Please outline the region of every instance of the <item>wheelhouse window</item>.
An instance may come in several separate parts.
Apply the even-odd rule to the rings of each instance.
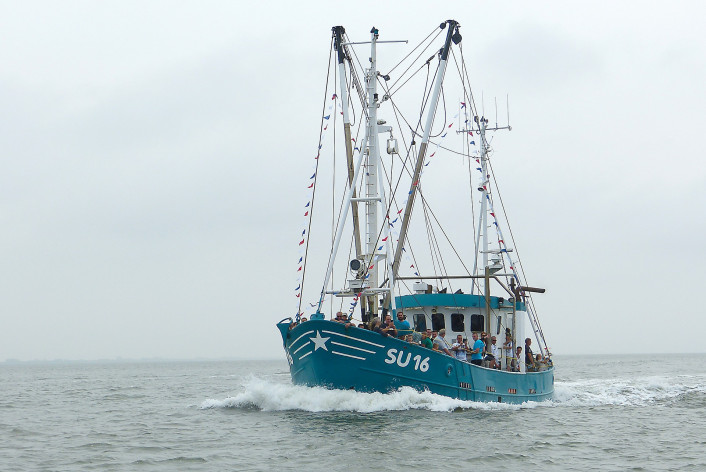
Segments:
[[[484,315],[477,314],[473,314],[472,316],[471,314],[471,331],[473,332],[482,331],[485,329],[484,326]]]
[[[414,330],[418,332],[421,332],[426,331],[426,318],[424,314],[414,314]]]
[[[438,331],[445,328],[445,319],[444,314],[440,313],[432,313],[432,328],[434,331]]]
[[[455,332],[464,332],[465,330],[464,319],[464,315],[460,313],[451,313],[451,330]]]

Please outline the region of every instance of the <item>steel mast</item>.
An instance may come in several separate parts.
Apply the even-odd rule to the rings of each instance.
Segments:
[[[337,51],[337,56],[340,90],[339,95],[341,100],[344,126],[344,135],[347,161],[348,177],[349,185],[354,186],[353,178],[354,174],[353,149],[351,135],[351,126],[348,105],[348,95],[346,79],[346,73],[344,61],[346,57],[342,40],[346,29],[342,26],[336,26],[332,28],[335,38],[335,47]],[[356,258],[361,255],[361,243],[357,202],[352,201],[352,214]],[[358,197],[354,187],[353,194],[353,198]]]
[[[376,48],[380,30],[374,27],[371,30],[371,43],[370,68],[365,71],[365,80],[368,118],[367,125],[367,159],[365,179],[366,232],[365,236],[366,248],[365,259],[368,266],[368,283],[371,288],[378,288],[378,268],[375,256],[378,239],[378,207],[380,200],[378,185],[378,169],[380,160],[378,136],[378,128],[377,111],[379,104],[377,89],[377,65]],[[378,312],[378,296],[368,297],[368,304],[367,311],[375,316]]]
[[[423,136],[415,166],[409,193],[409,197],[405,206],[399,238],[394,254],[392,275],[396,279],[398,274],[402,251],[404,246],[409,224],[410,217],[416,195],[422,168],[427,149],[432,126],[434,119],[448,60],[448,56],[452,40],[454,44],[459,44],[462,38],[458,30],[459,24],[454,20],[448,20],[440,25],[441,29],[449,27],[444,45],[440,52],[440,60],[432,95],[430,99],[426,123],[423,132]],[[390,305],[389,294],[385,300],[385,307]]]
[[[347,95],[345,85],[345,69],[343,65],[344,54],[342,48],[346,45],[341,42],[345,30],[341,26],[332,28],[336,39],[336,48],[338,52],[338,61],[341,83],[342,98],[346,97],[343,108],[344,118],[344,129],[348,129],[346,148],[349,165],[349,186],[343,207],[342,222],[346,220],[350,208],[356,210],[358,201],[366,204],[366,231],[365,250],[357,248],[357,259],[366,264],[365,271],[365,282],[358,287],[362,302],[367,301],[367,312],[375,316],[378,311],[378,295],[380,291],[389,293],[389,290],[379,288],[379,274],[378,263],[384,256],[376,251],[379,235],[379,213],[378,206],[382,205],[379,143],[377,134],[391,131],[391,126],[380,126],[382,122],[378,123],[377,112],[380,102],[377,91],[377,78],[379,74],[376,65],[376,48],[380,31],[374,26],[371,30],[371,45],[370,68],[365,70],[366,107],[367,119],[364,138],[355,164],[354,165],[350,148],[350,123],[347,117]],[[344,224],[340,224],[335,237],[316,313],[312,318],[322,316],[320,311],[332,271],[335,258],[339,248]],[[365,197],[356,197],[356,187],[361,171],[365,173]],[[358,218],[353,214],[354,225]],[[403,42],[401,41],[382,41],[386,42]],[[366,295],[366,287],[370,289]]]

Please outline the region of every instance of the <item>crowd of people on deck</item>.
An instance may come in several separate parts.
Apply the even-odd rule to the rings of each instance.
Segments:
[[[391,336],[447,355],[462,361],[487,368],[517,372],[521,372],[523,363],[527,372],[533,372],[545,370],[552,365],[551,358],[545,357],[539,353],[535,356],[531,348],[531,338],[526,338],[523,358],[523,347],[518,346],[513,349],[512,333],[508,327],[505,332],[505,342],[498,348],[496,336],[490,335],[485,332],[473,332],[471,343],[459,333],[455,341],[449,345],[445,338],[446,330],[442,329],[437,331],[430,329],[418,333],[413,330],[402,311],[397,311],[397,320],[393,320],[389,314],[382,320],[378,317],[373,318],[368,324],[358,323],[357,328],[372,330],[383,336]],[[346,328],[356,326],[353,322],[351,317],[339,311],[332,321],[344,324]],[[299,323],[294,322],[289,327],[290,330]],[[300,323],[306,322],[308,318],[302,317]]]

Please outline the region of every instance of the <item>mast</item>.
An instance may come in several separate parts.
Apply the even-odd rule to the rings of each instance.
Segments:
[[[435,114],[448,60],[448,56],[452,40],[455,44],[459,44],[462,38],[458,30],[458,23],[454,20],[448,20],[439,27],[442,29],[448,26],[447,36],[443,47],[440,52],[440,60],[435,83],[430,102],[421,144],[415,166],[409,193],[409,197],[406,205],[404,211],[400,233],[393,260],[393,266],[392,275],[396,278],[398,273],[402,251],[404,246],[409,224],[410,217],[417,191],[418,184],[422,168],[428,145],[431,130]],[[389,298],[386,297],[385,305],[389,307]]]
[[[353,235],[355,247],[355,259],[359,258],[362,254],[359,217],[357,198],[357,190],[355,189],[354,172],[353,149],[351,135],[351,126],[348,105],[348,99],[345,64],[346,55],[343,43],[343,37],[346,29],[342,26],[336,26],[332,28],[335,38],[335,47],[337,51],[337,55],[340,95],[343,116],[345,144],[349,186],[353,188],[352,199],[351,203],[352,208]],[[364,316],[365,313],[365,305],[366,301],[365,297],[361,297],[360,305]]]
[[[478,231],[482,231],[483,241],[481,253],[482,255],[482,266],[484,270],[488,268],[488,226],[487,221],[488,199],[488,185],[487,156],[487,149],[485,135],[487,120],[482,116],[479,121],[476,116],[476,121],[479,122],[481,149],[481,166],[483,179],[480,185],[482,196],[480,216],[481,216],[481,224]]]
[[[337,51],[337,56],[340,90],[339,95],[341,100],[344,126],[344,134],[346,153],[349,185],[354,186],[353,178],[354,174],[353,147],[351,137],[351,126],[348,105],[348,99],[346,79],[346,73],[344,61],[346,56],[342,42],[342,37],[346,29],[342,26],[336,26],[332,28],[335,38],[335,47]],[[357,202],[353,201],[352,215],[355,250],[356,257],[361,256],[361,243],[359,221]],[[353,191],[353,198],[357,197],[355,188]]]
[[[483,117],[479,119],[475,116],[475,121],[479,124],[481,148],[481,166],[483,178],[480,186],[482,197],[481,208],[480,212],[481,222],[478,229],[480,237],[480,230],[483,234],[482,255],[482,262],[483,272],[485,276],[483,280],[484,286],[484,293],[486,312],[484,317],[485,321],[485,329],[486,333],[490,332],[491,317],[490,308],[490,282],[489,278],[490,270],[488,266],[488,224],[487,220],[488,202],[488,186],[489,182],[488,178],[487,161],[487,149],[485,136],[487,120]]]
[[[349,186],[340,221],[345,221],[350,208],[357,209],[357,202],[365,202],[366,229],[365,234],[365,251],[361,254],[357,247],[358,257],[367,265],[366,286],[374,289],[378,289],[378,259],[377,254],[379,205],[382,201],[379,190],[380,147],[378,143],[378,132],[389,131],[389,127],[378,126],[377,110],[380,105],[377,90],[377,45],[379,32],[374,26],[370,31],[371,36],[370,47],[370,68],[365,70],[365,79],[367,120],[365,128],[365,134],[356,164],[352,166],[352,150],[350,150],[350,138],[346,139],[346,153],[351,156],[349,160]],[[340,224],[337,231],[318,305],[317,314],[321,312],[321,306],[339,247],[344,224]],[[345,71],[342,60],[344,59],[342,37],[344,31],[342,27],[333,27],[337,43],[339,72],[340,70],[342,97],[347,96],[345,92]],[[361,298],[361,303],[367,302],[367,312],[376,315],[378,310],[378,297],[374,293],[370,296]],[[355,197],[356,185],[361,171],[365,171],[365,197]],[[344,106],[344,123],[347,123],[350,137],[350,122],[346,119],[347,106]],[[354,213],[354,222],[358,219]]]
[[[367,125],[367,162],[365,175],[366,239],[366,249],[365,258],[369,267],[368,274],[369,286],[373,288],[378,287],[379,273],[375,256],[378,239],[378,207],[380,199],[378,185],[378,169],[380,160],[378,136],[378,128],[377,111],[379,104],[377,89],[377,67],[376,48],[380,30],[374,27],[371,30],[371,43],[370,68],[366,70],[365,78],[366,86],[368,120]],[[374,315],[378,313],[378,296],[368,297],[368,311]]]

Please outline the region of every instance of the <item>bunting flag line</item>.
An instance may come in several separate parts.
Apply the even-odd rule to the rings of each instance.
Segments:
[[[297,306],[296,310],[298,322],[301,314],[299,312],[300,300],[303,294],[301,292],[304,286],[302,276],[303,272],[303,268],[306,263],[303,255],[307,244],[307,229],[313,214],[312,210],[313,194],[315,187],[319,159],[321,156],[321,151],[324,146],[328,132],[331,117],[335,116],[335,112],[342,112],[341,104],[336,93],[333,93],[325,114],[323,114],[323,120],[328,121],[322,127],[317,147],[318,151],[313,159],[311,175],[309,179],[311,182],[307,187],[307,196],[304,207],[306,210],[303,216],[303,226],[300,239],[298,245],[299,251],[296,273],[296,280],[297,288],[295,292]],[[315,303],[308,303],[312,308],[318,305]]]

